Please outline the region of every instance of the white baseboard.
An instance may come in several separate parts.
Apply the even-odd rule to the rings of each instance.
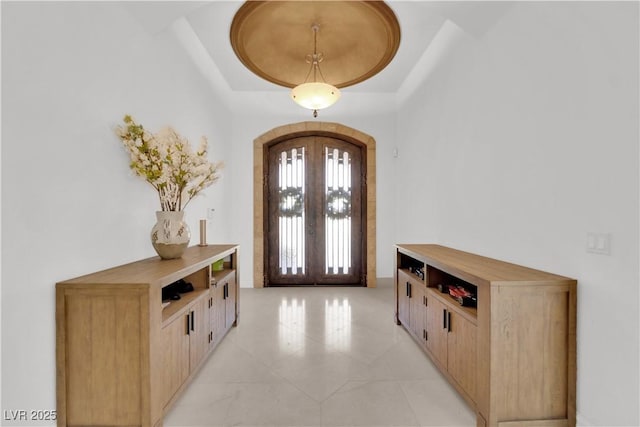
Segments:
[[[577,413],[576,416],[576,426],[579,427],[592,427],[596,425],[592,423],[585,419],[581,414]]]

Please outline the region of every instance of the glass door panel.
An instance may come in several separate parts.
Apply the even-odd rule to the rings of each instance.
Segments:
[[[281,152],[278,167],[278,185],[279,201],[278,205],[279,255],[278,269],[282,275],[305,275],[305,269],[305,165],[304,146]]]
[[[350,274],[352,261],[351,256],[351,208],[352,204],[351,191],[351,160],[348,152],[339,150],[335,148],[325,147],[325,206],[324,210],[325,230],[325,275],[335,275]]]

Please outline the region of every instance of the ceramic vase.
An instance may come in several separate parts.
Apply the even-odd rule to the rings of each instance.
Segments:
[[[188,225],[183,221],[184,211],[157,211],[156,214],[157,221],[151,231],[151,241],[154,248],[158,254],[162,259],[174,259],[182,256],[190,241],[190,231]]]

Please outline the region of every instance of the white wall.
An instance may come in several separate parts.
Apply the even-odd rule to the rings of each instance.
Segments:
[[[275,116],[235,114],[233,122],[233,151],[232,158],[235,166],[231,178],[234,184],[234,201],[231,214],[233,227],[231,233],[235,243],[239,243],[241,248],[240,274],[242,287],[253,287],[253,176],[253,140],[267,131],[282,125],[312,120],[310,111],[300,109],[296,114]],[[392,151],[394,146],[395,118],[393,114],[382,114],[378,116],[363,118],[342,115],[336,116],[329,110],[320,112],[317,120],[338,121],[343,125],[356,129],[373,137],[376,141],[377,193],[377,227],[376,231],[377,247],[377,277],[391,277],[393,261],[392,253],[393,237],[393,162]]]
[[[572,277],[578,279],[578,422],[583,425],[638,425],[638,332],[638,203],[639,199],[638,122],[638,3],[580,2],[516,2],[490,30],[480,36],[466,34],[399,111],[397,140],[401,154],[396,163],[396,240],[411,242],[431,241]],[[612,251],[610,256],[585,253],[586,232],[612,233]]]
[[[126,262],[155,255],[148,238],[159,204],[152,188],[129,172],[127,155],[112,130],[125,113],[131,113],[151,131],[170,124],[196,145],[201,135],[209,137],[211,156],[216,160],[226,160],[231,153],[226,148],[231,135],[230,114],[215,98],[170,29],[154,35],[147,34],[118,3],[69,2],[65,3],[12,3],[2,2],[2,247],[2,410],[55,409],[55,323],[54,282]],[[206,216],[206,207],[217,208],[210,229],[211,241],[227,241],[231,236],[225,225],[229,218],[224,208],[231,179],[227,175],[187,207],[187,219],[192,231],[192,240],[198,240],[198,219]]]

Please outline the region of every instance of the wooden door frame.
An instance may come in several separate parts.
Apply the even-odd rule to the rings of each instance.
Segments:
[[[264,203],[265,167],[264,163],[265,153],[269,146],[284,140],[304,136],[324,136],[344,140],[365,146],[366,168],[366,236],[367,244],[365,257],[366,261],[366,287],[376,287],[376,184],[375,139],[367,134],[337,123],[312,121],[314,122],[301,122],[277,127],[261,135],[254,140],[254,234],[254,288],[264,288]]]

